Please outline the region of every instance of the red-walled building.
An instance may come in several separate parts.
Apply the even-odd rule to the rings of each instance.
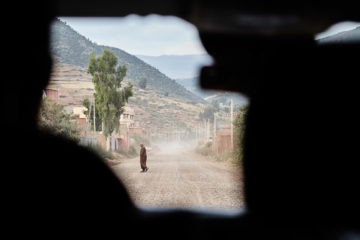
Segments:
[[[59,97],[58,90],[54,89],[50,89],[48,88],[44,90],[44,92],[43,96],[45,97],[49,97],[58,103]]]
[[[235,143],[231,143],[231,132],[230,128],[224,128],[221,130],[216,132],[216,134],[213,138],[212,148],[214,152],[218,153],[222,153],[226,151],[230,151],[232,148],[231,144],[235,145],[233,144]]]

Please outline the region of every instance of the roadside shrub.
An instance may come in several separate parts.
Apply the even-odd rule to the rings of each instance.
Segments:
[[[215,159],[219,161],[229,161],[234,162],[235,158],[236,157],[234,153],[229,151],[226,151],[221,153],[215,154]]]
[[[130,146],[129,152],[128,155],[132,157],[134,157],[138,155],[138,152],[136,148],[134,147],[136,146]]]
[[[128,152],[127,153],[121,150],[116,150],[116,152],[129,158],[130,158],[134,157],[138,155],[138,153],[135,146],[131,145]]]
[[[198,145],[196,149],[195,148],[195,152],[204,156],[211,156],[213,155],[212,148],[211,150],[212,143],[210,142],[208,142],[203,145]]]
[[[76,122],[71,120],[70,115],[66,113],[63,106],[57,103],[49,97],[47,97],[42,101],[41,105],[38,118],[38,124],[39,128],[50,132],[55,135],[64,137],[72,140],[78,142],[80,138],[80,131]]]
[[[239,109],[239,113],[236,118],[235,118],[233,123],[234,127],[234,136],[236,143],[236,147],[234,150],[234,161],[238,163],[242,163],[243,155],[243,139],[245,131],[246,125],[245,118],[246,120],[246,115],[248,110],[248,106],[246,105]]]

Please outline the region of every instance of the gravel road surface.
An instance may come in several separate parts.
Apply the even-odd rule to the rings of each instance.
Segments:
[[[203,157],[186,148],[179,146],[167,147],[165,151],[148,151],[148,159],[147,164],[149,168],[148,172],[144,173],[140,172],[139,158],[126,159],[121,160],[119,164],[112,167],[114,171],[120,178],[126,186],[133,201],[140,207],[164,207],[193,208],[238,208],[244,206],[242,190],[242,178],[240,169],[233,164],[226,162],[222,162]]]

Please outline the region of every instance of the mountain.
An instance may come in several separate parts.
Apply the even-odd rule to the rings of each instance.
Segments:
[[[105,49],[109,49],[117,56],[119,64],[123,65],[126,64],[128,69],[126,79],[136,85],[141,78],[145,78],[147,81],[147,87],[151,88],[163,93],[170,93],[178,97],[198,103],[206,103],[202,98],[189,91],[177,83],[155,68],[144,62],[138,58],[120,49],[96,44],[78,33],[65,23],[57,19],[52,25],[51,30],[51,53],[53,56],[55,63],[73,65],[87,68],[90,53],[94,51],[96,56],[101,55]]]
[[[213,92],[217,92],[219,91],[214,91],[206,90],[202,89],[199,84],[199,78],[197,77],[193,77],[191,78],[187,78],[175,79],[175,81],[183,86],[188,90],[197,95],[203,98],[207,97],[213,94],[215,93]]]
[[[193,78],[175,79],[176,81],[190,91],[206,100],[207,102],[211,102],[212,100],[216,100],[224,104],[230,102],[230,99],[232,99],[234,103],[234,104],[239,105],[247,104],[248,103],[248,99],[244,96],[238,93],[214,90],[206,90],[201,88],[198,82],[199,82],[198,76]]]
[[[359,42],[360,40],[360,26],[356,28],[355,29],[338,33],[324,38],[318,39],[318,42],[321,43],[344,43]]]
[[[200,67],[206,65],[210,65],[213,61],[209,54],[200,54],[198,55],[171,55],[151,56],[137,55],[137,57],[152,66],[156,68],[171,78],[175,79],[186,78],[191,78],[199,75]]]

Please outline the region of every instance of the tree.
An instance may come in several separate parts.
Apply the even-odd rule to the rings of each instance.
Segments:
[[[145,89],[147,85],[147,81],[146,78],[141,78],[139,81],[138,85],[141,89]]]
[[[114,53],[107,49],[105,49],[102,56],[96,57],[94,51],[90,55],[88,69],[88,73],[91,74],[95,89],[94,97],[95,101],[95,108],[98,113],[100,119],[104,126],[103,133],[106,138],[115,130],[118,131],[120,123],[118,122],[123,111],[123,106],[128,102],[128,98],[133,95],[131,82],[121,90],[121,84],[126,74],[127,69],[126,65],[121,66],[117,66],[118,60]]]
[[[236,146],[234,153],[236,158],[239,162],[241,162],[243,157],[243,139],[245,131],[246,124],[245,119],[246,121],[246,115],[248,111],[248,105],[243,105],[243,106],[239,108],[239,112],[233,122],[234,128],[234,134],[235,138]]]
[[[70,122],[70,115],[65,113],[63,106],[58,104],[50,98],[46,97],[42,102],[39,113],[39,128],[47,130],[51,132],[55,135],[62,136],[73,140],[78,141],[80,136],[80,132],[76,122]]]
[[[210,104],[214,109],[217,113],[220,109],[220,105],[218,100],[212,100]]]
[[[218,101],[217,100],[213,100],[204,110],[204,111],[199,113],[199,117],[201,120],[205,120],[209,119],[211,123],[212,122],[214,121],[214,113],[219,111],[220,110],[220,106]]]
[[[214,114],[216,111],[215,107],[211,105],[208,106],[204,109],[205,110],[199,113],[199,118],[202,120],[208,120],[209,118],[210,122],[213,122],[214,120]]]

